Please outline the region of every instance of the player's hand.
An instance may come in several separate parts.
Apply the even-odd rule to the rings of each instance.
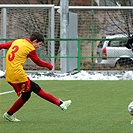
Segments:
[[[48,67],[46,67],[50,70],[54,69],[53,68],[53,64],[52,66],[49,62],[48,65]]]

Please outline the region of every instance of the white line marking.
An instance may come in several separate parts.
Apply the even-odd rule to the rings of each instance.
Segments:
[[[2,95],[10,93],[15,92],[14,90],[10,91],[0,93],[0,95]]]

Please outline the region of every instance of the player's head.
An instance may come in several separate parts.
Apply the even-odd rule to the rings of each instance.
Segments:
[[[44,40],[44,36],[40,33],[38,32],[33,32],[30,36],[30,38],[29,38],[31,42],[35,40],[38,42],[42,42],[43,44]]]
[[[35,48],[39,48],[42,43],[44,43],[44,37],[41,33],[37,32],[33,32],[30,36],[30,38],[29,38]]]

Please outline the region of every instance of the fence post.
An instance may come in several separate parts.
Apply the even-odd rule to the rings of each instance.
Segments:
[[[2,22],[2,31],[1,29],[2,33],[2,38],[6,38],[6,16],[7,18],[6,13],[6,8],[2,8],[2,17],[3,15]],[[2,68],[4,72],[5,70],[5,58],[3,58],[3,68]],[[6,51],[7,50],[3,49],[3,57],[5,57]]]
[[[60,38],[66,39],[67,37],[67,33],[68,19],[68,14],[69,10],[68,5],[68,1],[64,0],[60,0]],[[61,42],[63,41],[60,42],[61,54],[60,52],[61,56],[66,56],[67,54],[67,41],[65,40],[66,41]],[[67,58],[61,58],[60,60],[60,64],[61,72],[64,73],[66,72],[67,68]]]
[[[77,56],[78,60],[78,72],[80,72],[80,67],[81,55],[80,47],[81,41],[82,40],[78,39],[78,58]]]

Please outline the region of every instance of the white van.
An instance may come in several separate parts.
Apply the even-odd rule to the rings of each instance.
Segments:
[[[102,65],[104,67],[133,67],[132,64],[133,66],[133,51],[129,49],[126,48],[125,45],[127,41],[127,36],[122,34],[119,34],[115,35],[107,35],[106,37],[102,37],[109,40],[107,40],[100,41],[97,47],[97,56],[100,57],[96,59],[96,64]],[[117,39],[120,38],[122,39],[116,40],[115,39]],[[109,39],[114,39],[113,41]]]

